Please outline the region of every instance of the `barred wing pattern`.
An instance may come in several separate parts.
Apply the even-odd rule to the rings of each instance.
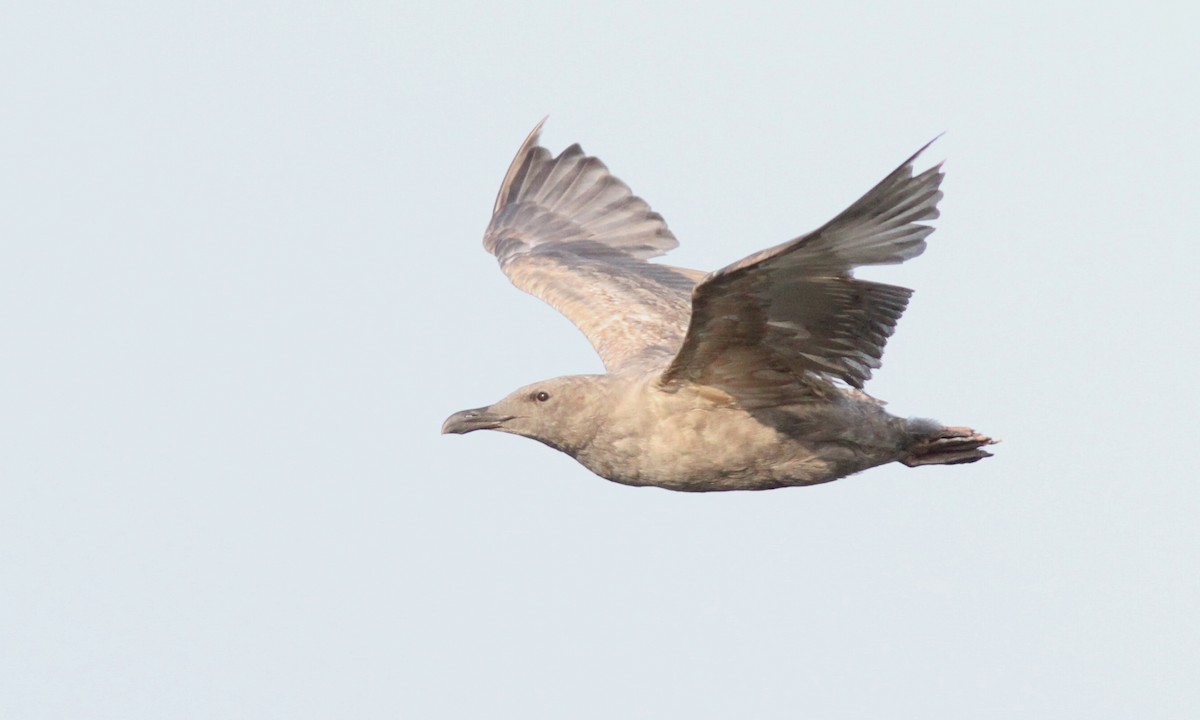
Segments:
[[[555,157],[538,144],[541,122],[522,145],[502,183],[483,245],[498,259],[502,271],[519,288],[549,303],[582,330],[610,372],[632,366],[662,366],[680,349],[690,312],[690,294],[701,272],[645,262],[679,245],[663,220],[595,157],[587,156],[576,143]]]

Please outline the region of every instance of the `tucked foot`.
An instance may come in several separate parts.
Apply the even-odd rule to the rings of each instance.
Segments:
[[[941,464],[945,465],[970,463],[992,456],[982,447],[999,442],[966,427],[943,427],[936,434],[919,440],[900,461],[910,467]]]

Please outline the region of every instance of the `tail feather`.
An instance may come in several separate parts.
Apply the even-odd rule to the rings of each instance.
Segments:
[[[927,435],[918,440],[899,461],[910,467],[926,465],[946,465],[971,463],[992,456],[984,447],[999,442],[968,427],[943,427],[931,435]]]

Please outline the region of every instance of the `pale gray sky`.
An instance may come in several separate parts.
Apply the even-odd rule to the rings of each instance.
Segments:
[[[705,6],[688,3],[223,3],[21,3],[0,18],[0,338],[0,718],[1124,718],[1192,717],[1200,706],[1199,484],[1196,469],[1200,130],[1196,10],[1028,2],[1026,11],[956,2]],[[670,262],[710,270],[822,224],[940,131],[928,161],[947,160],[943,216],[923,258],[868,274],[918,290],[869,389],[903,413],[970,425],[1004,440],[993,460],[961,468],[882,468],[828,485],[755,494],[686,495],[612,485],[538,443],[498,434],[439,437],[443,417],[540,378],[601,368],[585,339],[552,309],[512,288],[479,244],[497,187],[522,137],[548,112],[544,142],[556,151],[578,140],[664,215],[683,243]]]

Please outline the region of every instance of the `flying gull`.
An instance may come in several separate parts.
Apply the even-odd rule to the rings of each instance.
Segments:
[[[604,362],[607,374],[562,376],[525,386],[490,406],[458,412],[446,419],[441,432],[462,434],[484,429],[522,435],[568,454],[596,474],[618,483],[683,491],[757,490],[822,483],[893,461],[910,466],[971,463],[991,455],[982,448],[995,442],[972,429],[892,416],[863,389],[913,291],[852,278],[854,267],[900,263],[923,253],[941,195],[941,165],[914,174],[915,154],[850,207],[817,230],[709,273],[648,262],[679,245],[661,216],[576,143],[554,158],[538,141],[541,122],[522,144],[500,188],[483,244],[514,284],[558,309],[584,333]]]

